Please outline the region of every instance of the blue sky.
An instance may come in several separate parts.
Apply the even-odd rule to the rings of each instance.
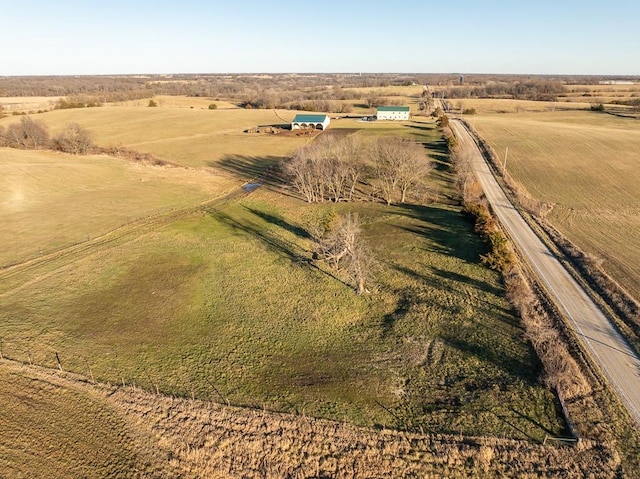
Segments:
[[[1,0],[0,5],[0,75],[164,73],[289,72],[377,72],[587,74],[640,75],[640,0],[583,1],[457,0],[389,1],[361,0],[286,2],[244,0],[240,1],[90,0]]]

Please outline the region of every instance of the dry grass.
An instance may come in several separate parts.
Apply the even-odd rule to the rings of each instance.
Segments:
[[[0,164],[0,220],[4,226],[0,232],[0,240],[3,245],[0,255],[0,265],[11,264],[42,253],[92,238],[137,219],[191,204],[196,204],[229,191],[238,182],[226,177],[213,175],[203,170],[155,167],[135,164],[123,160],[102,156],[77,156],[47,151],[29,151],[1,148]]]
[[[43,110],[47,110],[53,108],[57,102],[62,97],[57,96],[53,97],[0,97],[0,106],[4,109],[5,113]]]
[[[121,413],[116,405],[105,397],[104,393],[92,390],[85,384],[4,361],[0,361],[0,395],[2,402],[0,413],[0,476],[7,479],[42,477],[62,478],[143,477],[162,477],[162,461],[151,453],[151,437],[143,437]]]
[[[225,99],[219,99],[200,97],[179,96],[157,95],[152,98],[157,103],[158,108],[203,109],[208,109],[209,105],[213,103],[217,105],[217,109],[238,109],[239,107],[234,103],[229,102]],[[133,100],[109,103],[110,106],[147,107],[150,99],[140,99],[138,100]]]
[[[614,451],[601,444],[584,440],[576,449],[536,445],[526,442],[491,438],[411,434],[385,430],[377,431],[329,421],[249,409],[234,408],[203,402],[149,394],[133,388],[116,388],[103,385],[91,385],[71,375],[24,367],[4,361],[0,365],[1,385],[9,386],[2,396],[21,405],[26,398],[42,400],[44,408],[18,409],[24,414],[0,413],[4,425],[0,446],[8,455],[2,455],[4,478],[31,477],[46,474],[50,477],[174,477],[265,478],[292,477],[376,478],[391,477],[445,477],[453,479],[471,477],[546,477],[551,478],[586,477],[617,478],[619,462]],[[38,443],[18,432],[28,420],[43,424]],[[87,441],[78,441],[75,426],[84,432]],[[88,450],[94,440],[100,443],[100,448]],[[68,425],[68,416],[77,420],[71,429]],[[26,449],[16,448],[16,440],[25,443]]]
[[[563,97],[563,101],[578,102],[601,103],[608,103],[618,100],[624,100],[637,99],[640,95],[640,82],[633,84],[591,85],[566,85],[567,94]]]
[[[396,86],[378,87],[369,87],[345,88],[345,91],[356,92],[362,99],[372,94],[377,96],[390,97],[415,97],[420,95],[424,89],[422,85],[403,86],[397,85]]]
[[[556,227],[583,250],[604,260],[603,267],[636,298],[640,298],[640,190],[637,186],[640,181],[640,171],[637,167],[637,153],[640,149],[640,123],[636,120],[613,117],[605,114],[578,111],[572,112],[526,113],[515,115],[486,115],[474,117],[471,123],[483,138],[502,156],[509,146],[507,171],[535,197],[546,203],[555,204],[548,218]]]
[[[160,107],[156,108],[142,107],[109,106],[103,107],[51,111],[35,117],[46,123],[54,134],[71,122],[75,122],[91,132],[99,146],[109,147],[122,145],[138,151],[151,153],[162,159],[183,165],[195,167],[215,165],[229,155],[270,158],[282,158],[309,140],[305,137],[270,135],[250,135],[243,131],[259,125],[279,125],[291,120],[297,112],[281,110],[277,112],[280,118],[271,110],[220,109],[214,110]],[[0,120],[0,124],[5,125],[18,120],[12,116]]]
[[[545,434],[562,434],[563,424],[552,393],[538,383],[538,363],[505,299],[499,276],[480,265],[479,257],[484,250],[466,219],[450,204],[386,207],[378,204],[309,206],[297,199],[262,188],[248,198],[135,235],[130,240],[89,248],[63,260],[43,263],[3,281],[0,302],[1,332],[7,357],[54,366],[54,351],[59,353],[66,368],[85,373],[90,366],[96,377],[165,391],[242,404],[255,404],[370,425],[378,423],[413,430],[422,427],[440,431],[498,434],[542,440]],[[310,264],[310,246],[305,226],[333,210],[342,211],[356,207],[382,264],[375,295],[357,298],[346,284]],[[433,174],[441,199],[452,195],[450,178],[443,155],[443,144],[431,123],[383,123],[362,134],[405,134],[427,143],[438,162]],[[245,159],[237,171],[259,167],[259,162]],[[81,206],[92,212],[88,197]]]
[[[543,101],[535,101],[504,99],[475,99],[465,98],[447,100],[454,113],[460,113],[465,109],[475,109],[478,114],[505,113],[547,112],[556,111],[585,109],[589,109],[590,103],[584,101],[571,103],[564,101],[553,102]],[[472,123],[476,117],[468,115],[464,117]]]
[[[384,259],[379,278],[379,294],[366,298],[357,297],[337,279],[309,265],[305,223],[335,208],[326,204],[312,210],[296,199],[261,189],[250,198],[153,230],[131,242],[93,251],[61,264],[46,264],[21,276],[24,285],[1,296],[0,312],[5,355],[51,366],[58,351],[65,367],[116,382],[135,383],[181,394],[307,413],[362,424],[387,424],[395,427],[542,439],[546,433],[559,434],[563,428],[552,394],[537,382],[537,362],[506,302],[498,276],[478,264],[482,246],[456,208],[443,204],[390,208],[369,204],[358,207],[373,248]],[[525,443],[492,441],[460,445],[449,436],[442,440],[456,442],[453,448],[393,432],[390,445],[380,444],[378,434],[369,430],[323,422],[310,429],[288,416],[279,416],[263,428],[261,416],[240,416],[240,432],[228,432],[233,420],[224,413],[220,422],[209,412],[219,407],[207,405],[194,421],[185,416],[189,402],[167,400],[159,410],[155,403],[135,417],[165,439],[160,445],[188,475],[240,476],[230,458],[250,456],[237,466],[250,471],[244,475],[282,476],[283,472],[326,474],[369,477],[377,471],[407,471],[464,476],[472,471],[507,470],[520,451],[538,450],[544,456],[557,454]],[[223,113],[187,109],[111,107],[43,114],[54,127],[81,113],[107,135],[128,135],[127,126],[159,143],[174,121],[186,121],[185,137],[207,137],[205,115]],[[366,126],[366,134],[402,134],[427,142],[440,162],[436,171],[443,197],[451,195],[451,185],[432,123],[391,123]],[[264,157],[238,157],[226,166],[239,176],[260,169]],[[585,455],[608,471],[616,467],[608,450],[587,446]],[[523,475],[539,469],[539,456],[524,454],[534,465],[522,466]],[[142,394],[126,400],[143,408],[149,395]],[[243,120],[259,118],[244,110],[229,110]],[[168,415],[182,419],[188,429],[163,421]],[[406,436],[416,439],[416,448],[403,449]],[[271,445],[276,430],[287,440]],[[62,197],[59,208],[78,204]],[[303,447],[292,446],[300,437],[309,438]],[[580,469],[559,460],[572,473]],[[256,428],[265,434],[241,435]],[[111,120],[122,121],[125,125],[101,124]],[[147,120],[157,127],[142,131]],[[346,437],[343,448],[330,449]],[[91,212],[91,200],[80,206]],[[406,467],[397,462],[407,453]],[[46,175],[41,183],[55,183]]]

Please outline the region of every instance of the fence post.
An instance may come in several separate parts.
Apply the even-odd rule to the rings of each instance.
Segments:
[[[64,371],[63,370],[58,353],[56,352],[55,351],[55,355],[58,366],[60,370],[60,371]]]
[[[86,357],[85,358],[85,362],[90,374],[92,382],[93,383],[95,384],[95,381],[94,376],[92,372],[92,370],[90,366]]]

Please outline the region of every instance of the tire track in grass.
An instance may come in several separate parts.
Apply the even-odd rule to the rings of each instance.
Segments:
[[[131,241],[145,234],[202,210],[220,207],[229,201],[247,196],[262,185],[261,179],[252,182],[248,182],[225,195],[211,200],[153,215],[130,222],[94,238],[38,255],[20,262],[9,265],[0,269],[0,298],[4,297],[40,280],[46,278],[50,273],[37,274],[38,271],[61,267],[102,250]],[[23,276],[27,273],[31,273],[29,278],[25,280]]]

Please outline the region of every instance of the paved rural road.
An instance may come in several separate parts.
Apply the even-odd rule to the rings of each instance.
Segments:
[[[500,222],[505,228],[518,249],[531,266],[563,312],[573,325],[576,333],[593,359],[598,365],[636,422],[640,425],[640,359],[601,311],[532,230],[509,201],[493,176],[479,149],[466,128],[461,122],[452,119],[451,126],[462,147],[469,151],[472,156],[472,168]]]

